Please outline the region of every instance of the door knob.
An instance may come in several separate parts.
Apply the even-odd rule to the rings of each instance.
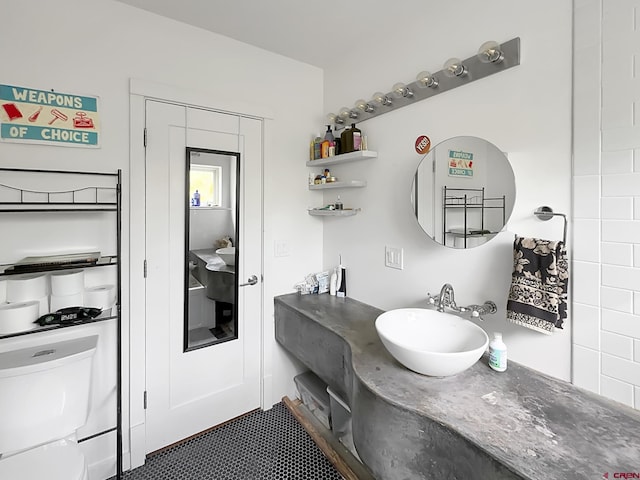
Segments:
[[[252,275],[247,279],[247,283],[240,284],[239,287],[249,286],[250,285],[254,285],[258,283],[258,278],[256,275]]]

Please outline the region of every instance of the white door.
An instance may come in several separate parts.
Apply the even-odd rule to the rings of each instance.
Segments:
[[[146,101],[147,146],[146,151],[146,254],[147,267],[146,290],[146,453],[151,452],[256,408],[260,407],[261,330],[262,283],[237,288],[237,338],[209,346],[188,351],[184,350],[185,231],[186,201],[186,147],[239,153],[239,239],[235,239],[239,255],[235,269],[237,283],[241,284],[254,275],[261,280],[262,203],[262,121],[155,101]]]

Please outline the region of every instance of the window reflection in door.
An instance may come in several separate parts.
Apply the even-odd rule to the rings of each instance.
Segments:
[[[238,153],[199,149],[187,147],[186,152],[187,162],[185,240],[186,250],[184,328],[184,350],[188,351],[238,338],[238,322],[236,305],[237,293],[236,269],[238,255],[235,247],[238,239],[238,180],[240,164]]]

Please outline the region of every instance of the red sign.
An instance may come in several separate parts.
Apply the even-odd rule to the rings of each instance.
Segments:
[[[416,140],[415,145],[415,149],[417,153],[421,155],[425,154],[429,151],[431,144],[430,138],[425,135],[420,135]]]

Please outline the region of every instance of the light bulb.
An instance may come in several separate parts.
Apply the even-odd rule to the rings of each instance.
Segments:
[[[504,54],[500,48],[500,44],[494,41],[487,41],[481,45],[478,51],[477,56],[481,62],[486,63],[500,63],[504,58]]]
[[[433,88],[437,87],[439,82],[437,78],[427,71],[421,71],[416,77],[416,81],[418,82],[418,86],[422,88],[428,87]]]
[[[467,74],[467,68],[463,65],[461,60],[457,58],[451,58],[443,65],[443,71],[446,76],[451,77],[458,77]]]
[[[341,119],[345,120],[358,118],[358,113],[346,107],[343,107],[339,112],[338,114]]]
[[[327,114],[327,119],[329,123],[334,124],[343,124],[344,122],[344,120],[335,114],[334,113],[331,113]]]
[[[397,82],[392,88],[392,90],[397,97],[400,98],[407,97],[409,98],[413,96],[413,92],[404,83],[400,82]]]
[[[374,111],[374,107],[364,99],[359,99],[354,104],[356,108],[366,113],[371,113]]]
[[[375,103],[376,102],[381,105],[386,106],[390,106],[392,103],[391,99],[388,96],[381,92],[377,92],[373,94],[372,99]]]

